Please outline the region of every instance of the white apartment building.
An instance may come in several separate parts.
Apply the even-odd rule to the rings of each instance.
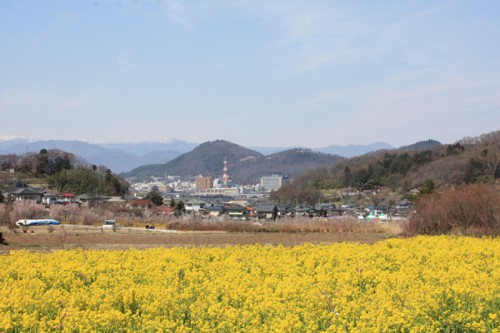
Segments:
[[[265,176],[261,177],[261,179],[260,184],[262,189],[266,191],[278,190],[283,184],[283,176],[279,175],[272,175],[270,176]]]

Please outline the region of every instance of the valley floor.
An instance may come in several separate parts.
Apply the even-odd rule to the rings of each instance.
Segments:
[[[278,245],[292,246],[307,243],[328,243],[347,242],[374,243],[396,235],[388,233],[377,233],[371,232],[347,233],[296,232],[292,233],[278,232],[250,232],[246,233],[234,232],[200,232],[161,230],[162,229],[148,230],[137,228],[119,228],[114,231],[90,226],[65,226],[50,229],[44,226],[32,227],[25,233],[20,229],[13,233],[4,227],[0,227],[5,243],[0,245],[0,253],[24,249],[32,251],[40,251],[77,248],[88,249],[117,249],[163,247],[221,247],[247,244]]]

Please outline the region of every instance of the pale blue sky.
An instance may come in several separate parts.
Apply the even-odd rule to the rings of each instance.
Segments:
[[[92,0],[0,0],[0,136],[21,136],[36,139],[103,141],[161,141],[174,138],[200,143],[220,139],[247,146],[303,146],[315,148],[331,145],[364,144],[382,141],[398,146],[432,138],[446,143],[500,129],[500,1],[332,1],[244,1]]]

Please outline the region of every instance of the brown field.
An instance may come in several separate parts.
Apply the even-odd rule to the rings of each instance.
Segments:
[[[70,225],[62,225],[53,227],[42,226],[31,227],[26,230],[18,229],[13,232],[4,227],[0,227],[5,243],[0,245],[0,252],[4,253],[14,250],[26,249],[32,251],[46,251],[50,250],[82,248],[89,249],[121,249],[136,248],[140,249],[154,247],[180,247],[227,246],[244,244],[281,245],[291,246],[306,243],[324,243],[347,242],[373,243],[391,237],[397,236],[399,227],[386,225],[382,230],[364,230],[328,232],[235,232],[213,231],[174,231],[162,229],[148,230],[140,228],[134,228],[122,227],[115,230],[92,226]]]

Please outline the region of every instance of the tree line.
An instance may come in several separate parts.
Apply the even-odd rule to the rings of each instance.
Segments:
[[[129,183],[117,175],[113,174],[111,170],[104,166],[98,166],[90,164],[70,153],[55,149],[51,150],[41,149],[38,154],[32,152],[21,155],[12,154],[6,155],[0,155],[0,170],[12,170],[17,174],[21,173],[27,177],[33,177],[44,182],[48,188],[57,192],[68,192],[76,194],[93,193],[114,196],[120,196],[125,194],[129,188]],[[3,186],[7,185],[4,179]]]
[[[388,187],[401,192],[414,188],[419,188],[425,190],[425,188],[450,184],[488,183],[493,185],[500,176],[500,131],[474,139],[470,138],[447,145],[441,145],[431,149],[419,151],[394,150],[377,152],[358,157],[342,160],[334,164],[329,168],[325,167],[307,171],[296,178],[271,195],[271,199],[280,202],[289,202],[314,203],[321,199],[321,191],[344,188],[350,188],[361,191],[382,187]]]

